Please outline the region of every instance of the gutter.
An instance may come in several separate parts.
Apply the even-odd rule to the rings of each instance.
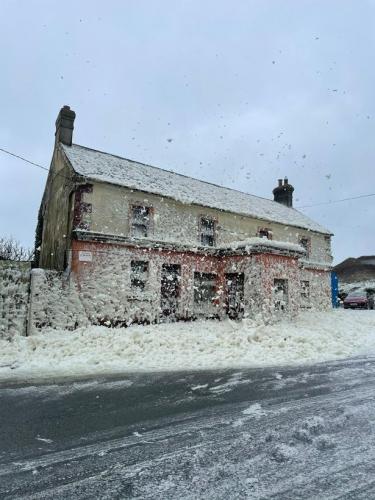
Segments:
[[[169,242],[157,240],[130,238],[126,236],[122,236],[98,232],[79,230],[75,229],[73,232],[73,238],[79,241],[84,241],[96,243],[105,243],[121,245],[136,248],[146,248],[156,250],[164,250],[178,252],[188,252],[203,255],[210,255],[219,257],[236,255],[240,256],[264,253],[270,254],[281,255],[297,258],[301,258],[306,253],[302,250],[291,250],[284,248],[278,248],[275,246],[264,245],[261,243],[257,243],[250,245],[245,243],[242,247],[232,248],[229,246],[225,248],[219,248],[203,246],[199,245],[195,246],[183,245],[176,242]]]

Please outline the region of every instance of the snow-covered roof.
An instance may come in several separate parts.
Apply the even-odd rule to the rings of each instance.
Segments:
[[[75,172],[90,179],[122,186],[141,191],[171,198],[182,203],[199,205],[260,219],[298,227],[326,234],[331,234],[331,232],[294,208],[290,208],[274,201],[224,187],[166,170],[74,144],[70,146],[60,144]]]
[[[305,248],[298,244],[289,242],[270,240],[266,238],[256,237],[252,237],[242,240],[233,242],[228,245],[221,245],[221,248],[228,248],[233,250],[238,249],[244,248],[245,250],[250,251],[259,248],[268,248],[276,250],[284,250],[297,253],[305,254],[306,252]]]

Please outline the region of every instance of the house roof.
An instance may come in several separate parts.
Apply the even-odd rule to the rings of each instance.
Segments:
[[[90,179],[125,187],[170,198],[185,204],[193,204],[212,208],[273,222],[290,225],[325,234],[331,234],[330,231],[295,209],[287,207],[277,202],[193,178],[173,172],[74,144],[70,146],[60,144],[67,158],[76,173]]]

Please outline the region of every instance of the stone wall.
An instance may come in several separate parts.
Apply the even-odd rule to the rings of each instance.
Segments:
[[[302,281],[309,281],[309,293],[308,304],[310,308],[325,309],[330,302],[329,272],[323,271],[303,270],[297,258],[269,253],[218,257],[197,252],[181,252],[158,249],[130,247],[105,243],[98,243],[74,241],[72,253],[72,270],[78,282],[80,299],[90,322],[96,324],[120,325],[138,321],[158,321],[160,317],[161,289],[161,271],[163,264],[173,264],[181,266],[180,292],[177,315],[181,319],[191,319],[201,316],[224,318],[226,303],[226,284],[225,277],[227,273],[244,273],[244,288],[243,313],[248,316],[260,315],[265,318],[275,315],[275,280],[285,280],[287,291],[286,307],[279,313],[296,315],[300,309],[305,304],[302,300]],[[203,273],[213,273],[216,278],[217,297],[201,311],[194,301],[194,272]],[[141,291],[132,289],[130,272],[132,260],[148,261],[148,273],[146,287]],[[85,259],[81,262],[80,255]]]
[[[309,296],[304,298],[300,296],[300,307],[303,309],[329,310],[332,306],[331,295],[331,274],[329,271],[314,269],[301,269],[300,276],[300,281],[309,281]]]
[[[163,250],[132,248],[110,244],[99,244],[74,241],[72,253],[72,268],[78,282],[81,299],[90,321],[95,324],[120,325],[128,324],[132,322],[154,322],[159,319],[161,298],[161,272],[163,264],[175,264],[181,266],[180,284],[180,294],[177,314],[179,318],[190,319],[199,314],[194,307],[194,286],[193,279],[194,271],[205,273],[217,273],[217,263],[213,256],[204,256],[188,252],[182,253]],[[131,287],[131,261],[148,261],[148,274],[145,287],[142,291]],[[207,311],[207,315],[220,316],[220,306],[217,302]],[[81,251],[91,256],[92,262],[80,261]]]
[[[74,276],[67,276],[60,272],[40,269],[33,269],[31,273],[30,302],[29,308],[28,335],[32,335],[45,328],[49,328],[67,330],[73,330],[79,327],[88,325],[87,314],[82,304],[74,278]]]
[[[61,271],[65,269],[66,263],[66,249],[70,247],[70,242],[73,195],[71,194],[74,187],[72,171],[65,160],[59,147],[54,153],[38,217],[38,223],[36,237],[36,262],[38,267],[50,269],[55,269]]]
[[[311,309],[324,310],[330,308],[330,273],[324,270],[304,269],[296,258],[268,253],[217,257],[193,252],[181,252],[74,241],[72,255],[72,272],[68,273],[39,269],[30,270],[30,263],[0,261],[0,338],[11,338],[16,335],[32,335],[46,328],[70,330],[91,324],[102,324],[108,326],[124,326],[134,322],[156,322],[161,320],[161,272],[163,264],[180,265],[180,289],[176,314],[172,319],[193,319],[199,317],[211,317],[224,318],[226,314],[226,274],[231,273],[244,273],[244,292],[242,312],[246,316],[260,316],[266,319],[282,314],[296,315],[300,309]],[[194,272],[215,274],[216,298],[200,307],[194,301],[195,286]],[[144,290],[135,290],[131,285],[131,260],[149,262],[147,281]],[[275,280],[285,280],[287,290],[286,307],[275,311]],[[302,282],[309,283],[308,297],[302,287]],[[80,261],[80,251],[86,259],[91,254],[91,261]]]
[[[266,254],[260,254],[256,256],[256,261],[260,268],[260,281],[258,291],[258,298],[262,311],[265,316],[289,314],[294,316],[299,312],[300,296],[300,270],[298,260],[286,256]],[[286,288],[286,296],[277,299],[276,295],[275,280],[284,280]],[[275,310],[275,300],[283,301],[282,307]]]
[[[31,264],[28,262],[0,261],[0,338],[10,339],[16,335],[26,335],[29,293]]]

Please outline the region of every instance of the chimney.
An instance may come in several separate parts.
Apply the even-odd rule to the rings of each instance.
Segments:
[[[55,134],[56,138],[56,142],[60,142],[71,147],[72,143],[73,134],[75,115],[76,117],[75,111],[71,110],[69,106],[66,105],[62,107],[56,120],[56,130]]]
[[[282,204],[288,207],[293,207],[293,195],[294,187],[288,183],[288,177],[284,177],[284,183],[282,179],[278,179],[278,186],[273,189],[274,201]]]

